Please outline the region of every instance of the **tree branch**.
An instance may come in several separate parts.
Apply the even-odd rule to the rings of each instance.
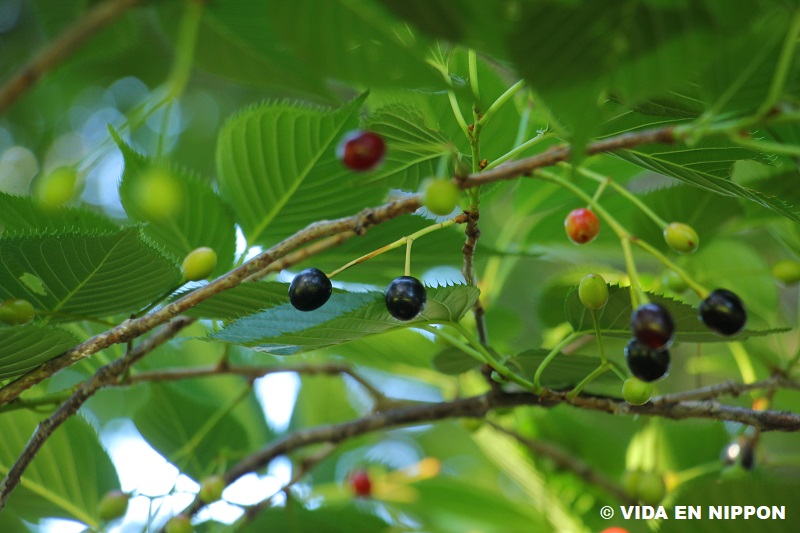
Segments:
[[[569,400],[565,393],[546,391],[545,395],[539,396],[528,393],[490,393],[452,401],[399,408],[339,424],[322,426],[301,430],[276,440],[264,449],[245,458],[226,472],[223,476],[227,485],[247,474],[264,468],[274,459],[310,445],[324,443],[336,444],[355,437],[381,430],[402,426],[427,423],[449,418],[464,417],[483,418],[490,410],[527,405],[548,408],[565,403],[588,409],[616,414],[658,416],[675,419],[702,418],[733,421],[753,426],[763,431],[800,431],[800,414],[772,411],[759,411],[722,405],[710,400],[704,402],[688,401],[656,406],[650,403],[642,406],[634,406],[620,400],[604,397],[591,397],[579,396]],[[184,511],[188,515],[193,515],[204,505],[198,498]]]
[[[71,416],[75,414],[86,401],[99,390],[114,383],[135,363],[147,354],[176,335],[183,328],[191,324],[195,319],[186,317],[182,317],[173,321],[165,328],[119,358],[100,369],[87,381],[47,419],[40,423],[34,433],[0,485],[0,511],[4,508],[8,498],[11,493],[19,483],[22,475],[51,434]]]
[[[32,386],[61,370],[114,344],[128,342],[164,323],[213,296],[236,286],[255,274],[262,275],[288,264],[289,258],[282,262],[274,263],[296,249],[314,240],[351,232],[362,234],[370,227],[416,210],[420,206],[418,196],[413,196],[374,208],[366,209],[359,214],[330,221],[315,222],[220,278],[145,316],[127,321],[105,332],[95,336],[24,375],[0,389],[0,406],[4,405]],[[341,241],[337,237],[324,242],[327,247],[335,246]],[[311,252],[300,250],[294,258],[305,257]],[[318,243],[312,252],[317,253],[325,248]]]
[[[0,115],[29,89],[45,74],[57,66],[77,50],[96,33],[122,16],[126,11],[148,0],[109,0],[95,6],[86,12],[84,16],[71,26],[39,53],[33,59],[14,74],[0,89]]]

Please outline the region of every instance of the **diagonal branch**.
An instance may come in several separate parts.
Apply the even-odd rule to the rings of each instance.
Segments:
[[[125,12],[147,0],[108,0],[97,5],[89,10],[78,22],[71,26],[11,77],[0,89],[0,115],[48,72],[56,67],[76,51],[95,34],[122,16]]]
[[[33,435],[16,461],[9,470],[7,475],[0,485],[0,511],[4,508],[10,494],[20,482],[23,473],[33,460],[36,454],[52,433],[70,417],[75,414],[86,401],[99,390],[115,383],[131,366],[153,350],[173,337],[183,328],[194,322],[193,318],[182,317],[173,321],[164,329],[111,363],[101,368],[87,381],[47,419],[40,423]]]
[[[404,407],[366,416],[349,422],[322,426],[301,430],[274,441],[265,448],[245,458],[226,472],[223,476],[227,485],[249,473],[259,471],[276,458],[311,445],[324,443],[337,444],[355,437],[386,429],[460,417],[483,418],[491,410],[525,405],[549,408],[566,402],[578,407],[615,414],[658,416],[676,419],[701,418],[734,421],[753,426],[763,431],[800,431],[800,414],[774,411],[758,411],[719,404],[712,400],[700,402],[690,401],[657,406],[650,403],[642,406],[634,406],[620,400],[606,397],[577,397],[569,400],[565,393],[548,392],[541,397],[528,393],[492,393],[444,402]],[[204,504],[198,497],[184,512],[188,515],[194,515]]]
[[[8,384],[0,389],[0,407],[13,400],[26,390],[63,369],[112,345],[131,341],[204,301],[249,279],[263,276],[267,268],[293,251],[315,240],[345,234],[362,234],[372,227],[405,214],[413,212],[421,206],[418,194],[406,198],[364,210],[358,214],[330,221],[321,221],[313,223],[262,253],[236,269],[154,312],[136,319],[129,320],[103,333],[97,335]],[[567,160],[570,155],[570,147],[560,147],[538,155],[476,174],[459,181],[461,188],[468,188],[495,181],[508,180],[529,174],[535,169],[556,164]],[[672,128],[667,127],[623,134],[592,143],[585,150],[590,154],[618,150],[655,142],[670,143],[674,141]],[[335,238],[314,249],[312,253],[317,253],[327,246],[334,247],[340,242]]]

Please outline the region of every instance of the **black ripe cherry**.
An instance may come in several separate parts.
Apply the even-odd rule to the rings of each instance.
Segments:
[[[346,167],[351,170],[360,172],[372,170],[382,161],[386,150],[385,144],[381,136],[376,133],[368,131],[355,130],[347,133],[337,148],[337,154],[339,158]]]
[[[723,336],[732,336],[737,334],[745,327],[747,316],[743,301],[734,293],[725,289],[717,289],[708,295],[701,303],[699,307],[699,319],[711,330]]]
[[[650,302],[640,306],[633,311],[631,321],[631,327],[635,338],[644,345],[652,349],[661,349],[669,346],[672,340],[674,334],[675,328],[673,319],[670,313],[662,306],[658,304]]]
[[[298,273],[291,282],[289,289],[290,304],[300,311],[311,311],[317,309],[326,303],[330,297],[332,292],[332,285],[328,277],[321,270],[314,268],[309,268]]]
[[[371,494],[372,485],[368,473],[364,470],[355,470],[350,477],[350,484],[353,491],[358,497],[369,497]]]
[[[670,365],[670,356],[668,350],[655,350],[641,343],[636,338],[632,338],[625,347],[625,355],[627,364],[632,374],[641,381],[649,383],[665,377],[668,373]]]
[[[392,316],[399,320],[407,321],[416,317],[424,308],[426,301],[426,290],[419,280],[410,276],[402,276],[393,280],[387,288],[385,295],[385,302],[387,309]]]

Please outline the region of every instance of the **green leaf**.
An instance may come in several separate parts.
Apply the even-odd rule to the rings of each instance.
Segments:
[[[251,450],[246,430],[238,420],[226,415],[229,408],[225,403],[213,402],[207,398],[203,401],[189,395],[172,385],[156,384],[149,384],[149,399],[132,418],[138,430],[150,445],[181,470],[196,479],[201,479],[214,471],[217,466],[232,458],[239,457]]]
[[[109,131],[124,155],[125,167],[120,188],[121,201],[129,217],[134,221],[147,223],[143,231],[149,237],[162,246],[180,262],[197,247],[208,246],[216,252],[218,260],[214,275],[221,275],[229,269],[233,262],[236,243],[234,220],[230,210],[207,182],[200,179],[187,170],[164,163],[151,160],[135,151],[132,147],[125,143],[113,129]],[[166,168],[180,186],[182,195],[182,205],[178,215],[167,220],[154,219],[138,206],[135,197],[135,189],[142,176],[155,167]]]
[[[600,366],[600,358],[574,354],[567,355],[559,354],[548,365],[543,372],[541,378],[541,385],[554,390],[560,390],[572,388]],[[532,381],[538,368],[548,354],[549,350],[539,349],[534,350],[527,350],[507,360],[506,363],[512,371],[515,371]],[[590,392],[607,394],[620,397],[622,381],[612,372],[608,371],[599,376],[587,386],[585,390]]]
[[[766,506],[771,512],[774,507],[784,507],[785,519],[756,520],[758,533],[780,533],[797,527],[800,522],[793,510],[796,503],[794,496],[800,486],[797,479],[800,472],[796,466],[778,468],[777,466],[759,468],[739,479],[721,479],[718,473],[701,476],[679,486],[675,495],[669,499],[675,505],[699,506],[702,511],[702,519],[692,521],[692,531],[699,533],[745,533],[753,530],[755,516],[745,521],[741,515],[737,520],[710,519],[710,507],[727,506]],[[667,520],[662,522],[659,531],[663,533],[673,533],[686,530],[685,521],[679,520]]]
[[[670,145],[645,145],[617,152],[614,155],[649,170],[672,177],[697,187],[725,196],[733,196],[754,202],[794,221],[800,222],[800,213],[781,200],[766,195],[754,189],[742,186],[729,178],[735,161],[750,160],[766,161],[763,155],[735,145],[723,139],[707,138],[690,147],[683,143],[677,143]],[[685,123],[686,119],[673,119],[661,116],[647,115],[634,111],[617,109],[613,118],[606,122],[602,133],[606,137],[653,127],[666,127]]]
[[[423,179],[437,175],[439,161],[442,156],[452,152],[452,146],[441,132],[426,125],[425,118],[419,109],[400,104],[383,106],[370,115],[365,124],[365,128],[380,134],[387,144],[387,154],[380,168],[365,177],[365,182],[385,180],[393,187],[416,191]]]
[[[316,220],[336,218],[352,214],[360,208],[377,203],[385,196],[386,188],[354,186],[357,180],[341,163],[336,156],[336,148],[342,136],[356,125],[356,115],[364,100],[362,96],[338,110],[314,109],[286,103],[269,103],[247,110],[230,120],[221,131],[217,149],[217,162],[221,194],[232,206],[249,244],[272,244]]]
[[[435,355],[432,361],[432,365],[438,371],[450,375],[458,375],[477,367],[482,363],[476,359],[459,349],[451,346],[446,348]]]
[[[204,5],[197,36],[194,56],[200,68],[242,84],[282,90],[293,90],[323,98],[330,101],[332,97],[321,76],[298,62],[279,40],[266,20],[269,16],[266,7],[252,0],[228,0]],[[162,3],[160,13],[163,28],[175,39],[184,11],[185,3]],[[254,12],[264,9],[264,16],[254,16]]]
[[[0,240],[0,299],[21,298],[29,300],[39,312],[52,312],[54,320],[74,320],[76,316],[99,316],[134,311],[162,296],[165,291],[176,286],[181,277],[177,266],[143,240],[138,228],[129,228],[110,233],[92,233],[70,232],[9,237]],[[31,275],[41,280],[41,285],[32,290]]]
[[[0,327],[0,379],[12,378],[23,374],[75,346],[80,343],[80,339],[71,333],[56,327],[42,327],[30,324],[13,327]]]
[[[6,236],[17,233],[47,230],[74,230],[95,231],[99,230],[110,231],[118,229],[117,224],[105,217],[86,208],[66,207],[55,209],[44,209],[30,197],[22,197],[0,192],[0,233]]]
[[[43,517],[56,517],[77,520],[93,527],[99,526],[97,505],[102,495],[111,490],[119,488],[119,481],[114,466],[99,441],[96,433],[83,418],[77,416],[69,419],[47,440],[23,475],[21,484],[10,496],[9,505],[21,518],[36,523]],[[0,415],[4,435],[0,442],[0,474],[5,475],[24,448],[43,416],[26,410],[16,410]]]
[[[296,310],[289,304],[284,304],[234,322],[224,329],[210,336],[214,339],[249,347],[259,351],[280,355],[287,355],[353,341],[364,337],[419,324],[434,322],[457,322],[471,308],[478,296],[478,291],[475,287],[463,286],[428,288],[426,307],[418,317],[407,322],[401,322],[391,317],[386,309],[383,294],[376,292],[334,294],[322,308],[306,313]]]
[[[430,44],[414,34],[408,26],[397,21],[375,2],[354,2],[347,0],[331,0],[321,3],[315,0],[297,0],[291,3],[277,2],[272,5],[267,20],[283,42],[305,66],[328,77],[367,87],[389,86],[418,89],[423,88],[441,89],[445,86],[441,75],[424,61]]]
[[[675,324],[675,342],[728,342],[730,338],[717,335],[711,331],[699,320],[697,309],[687,304],[662,295],[646,293],[651,302],[661,305],[671,314]],[[629,288],[612,285],[609,289],[609,300],[605,307],[597,312],[597,323],[603,335],[616,338],[631,338],[630,320],[633,309],[631,304]],[[565,304],[566,318],[576,331],[593,331],[591,315],[579,300],[577,289],[573,288],[568,295]],[[786,331],[780,327],[764,330],[745,329],[734,338],[738,341],[745,340],[752,336],[761,336]]]
[[[283,304],[288,302],[288,287],[286,283],[272,282],[258,282],[256,283],[243,283],[231,289],[218,294],[194,307],[186,311],[185,315],[203,318],[222,319],[237,318],[254,313],[259,310]],[[178,299],[186,295],[190,291],[186,291],[177,294],[172,300]]]
[[[259,533],[265,531],[277,531],[288,533],[305,533],[311,531],[323,533],[384,533],[390,531],[389,526],[375,514],[371,513],[364,506],[351,502],[344,504],[316,508],[312,510],[306,509],[292,499],[286,506],[270,508],[258,514],[256,519],[248,522],[239,531],[243,533]]]

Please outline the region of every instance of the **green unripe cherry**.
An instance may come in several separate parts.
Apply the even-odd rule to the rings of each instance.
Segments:
[[[57,208],[67,203],[73,198],[78,178],[77,171],[71,167],[61,167],[38,180],[35,189],[35,197],[39,204],[46,208]]]
[[[12,325],[19,325],[24,324],[32,320],[35,315],[35,310],[33,306],[29,301],[22,299],[8,299],[0,303],[0,321]]]
[[[671,249],[676,252],[682,254],[686,254],[693,253],[699,247],[699,237],[693,228],[689,225],[677,222],[673,222],[667,226],[663,233],[666,242]]]
[[[458,204],[460,193],[460,189],[449,180],[444,178],[433,178],[425,181],[422,185],[421,190],[421,202],[433,215],[444,216],[451,214]]]
[[[220,500],[223,492],[226,487],[226,484],[223,477],[219,475],[214,475],[204,479],[201,483],[201,487],[199,493],[200,499],[205,503],[211,503]]]
[[[800,282],[800,262],[790,259],[786,259],[777,262],[772,266],[772,273],[773,277],[784,284],[791,285]]]
[[[578,290],[579,298],[582,304],[587,308],[593,310],[601,309],[607,303],[609,295],[608,287],[604,279],[599,274],[588,274],[580,282]]]
[[[653,385],[650,383],[644,382],[634,377],[630,377],[624,381],[622,392],[626,402],[632,405],[642,405],[648,402],[651,397],[653,389]]]
[[[104,521],[110,521],[120,518],[126,514],[130,495],[119,490],[114,490],[105,494],[100,501],[98,512],[100,518]]]
[[[194,528],[189,518],[184,515],[177,515],[169,520],[164,527],[165,533],[194,533]]]
[[[638,501],[638,487],[640,478],[643,473],[640,469],[635,470],[629,470],[625,472],[622,483],[625,493],[631,498]]]
[[[638,500],[648,505],[656,505],[663,500],[666,495],[666,486],[661,475],[653,472],[642,472],[639,477],[637,489],[638,495]]]
[[[149,169],[134,184],[132,192],[133,200],[146,217],[157,220],[164,220],[174,217],[180,210],[183,203],[183,189],[180,182],[168,171],[161,169]]]
[[[212,248],[206,247],[201,247],[194,250],[187,255],[182,264],[185,281],[198,281],[208,278],[212,273],[216,267],[217,263],[217,257],[216,253]]]

